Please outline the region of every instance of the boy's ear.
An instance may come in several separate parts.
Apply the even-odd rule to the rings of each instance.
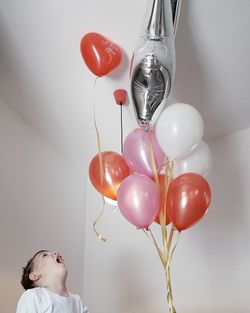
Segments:
[[[29,275],[29,279],[33,281],[36,281],[40,279],[41,275],[36,273],[37,272],[31,272]]]

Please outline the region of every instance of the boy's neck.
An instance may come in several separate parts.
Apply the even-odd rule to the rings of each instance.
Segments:
[[[62,283],[58,284],[54,283],[55,284],[51,284],[48,286],[46,288],[55,293],[65,297],[69,296],[69,293],[66,286],[66,283],[60,284]]]

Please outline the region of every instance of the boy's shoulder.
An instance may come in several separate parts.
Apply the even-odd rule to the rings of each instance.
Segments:
[[[34,287],[36,288],[29,289],[23,292],[22,296],[21,296],[20,300],[22,299],[27,301],[28,300],[38,301],[41,303],[42,303],[47,300],[48,302],[48,299],[65,300],[71,298],[75,300],[73,301],[81,302],[81,299],[79,295],[77,294],[70,293],[70,296],[68,297],[64,297],[51,291],[46,288],[42,287]]]
[[[40,297],[43,293],[44,295],[44,291],[42,291],[46,288],[36,287],[34,288],[28,289],[24,291],[21,297],[26,298],[31,298]]]
[[[19,300],[19,303],[24,303],[33,304],[39,306],[43,305],[45,303],[50,302],[50,298],[46,289],[47,288],[38,287],[34,287],[36,288],[27,289],[29,290],[24,291]]]
[[[36,287],[38,288],[34,288],[28,289],[25,291],[23,293],[20,298],[20,300],[23,299],[33,299],[39,296],[40,292],[40,288]]]
[[[21,296],[18,302],[17,312],[26,312],[25,309],[28,308],[33,309],[34,307],[34,312],[37,312],[36,309],[40,308],[44,297],[42,293],[41,288],[33,288],[25,291]]]
[[[37,287],[35,288],[29,289],[24,292],[23,293],[19,300],[17,309],[17,313],[32,312],[32,313],[41,312],[50,312],[50,308],[52,307],[52,304],[60,307],[60,305],[73,306],[75,312],[82,312],[86,313],[88,312],[87,308],[82,306],[81,298],[78,294],[74,294],[70,293],[69,297],[64,297],[54,293],[42,287]]]
[[[21,298],[31,298],[42,297],[53,294],[54,295],[56,295],[61,298],[65,298],[62,296],[60,296],[60,295],[48,290],[47,288],[41,287],[34,287],[36,288],[32,288],[25,291],[23,293],[21,296]],[[80,299],[80,296],[77,294],[70,293],[70,296],[75,299]]]

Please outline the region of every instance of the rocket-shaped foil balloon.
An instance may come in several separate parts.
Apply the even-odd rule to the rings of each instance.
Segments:
[[[173,84],[175,73],[175,45],[174,47],[175,23],[177,18],[176,7],[176,0],[171,4],[171,0],[148,0],[148,6],[146,18],[146,23],[143,35],[140,37],[137,48],[134,53],[131,70],[131,90],[133,103],[139,126],[149,129],[151,124],[152,118],[157,109],[161,110],[160,106],[168,96]],[[173,4],[174,11],[171,9]]]

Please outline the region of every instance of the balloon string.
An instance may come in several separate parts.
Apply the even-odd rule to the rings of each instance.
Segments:
[[[167,293],[167,300],[169,304],[169,312],[172,313],[176,313],[176,311],[173,304],[173,298],[171,282],[170,269],[170,265],[173,255],[174,252],[177,246],[180,236],[180,232],[178,232],[178,236],[175,244],[168,258],[167,267],[166,265],[165,272],[166,281]],[[171,233],[173,231],[174,233],[174,226],[172,225]],[[172,240],[173,237],[171,237],[169,248],[170,250],[170,247]]]
[[[180,236],[180,232],[178,233],[178,237],[174,246],[171,251],[171,246],[173,241],[175,229],[173,223],[168,238],[166,223],[166,197],[169,187],[173,173],[174,161],[170,161],[166,162],[164,185],[164,196],[163,207],[161,207],[160,215],[160,219],[162,234],[162,238],[163,250],[161,250],[159,246],[151,229],[148,227],[149,234],[144,230],[144,232],[154,245],[156,249],[164,269],[165,275],[166,284],[167,292],[167,300],[169,308],[169,313],[176,313],[176,311],[173,302],[173,296],[171,283],[170,268],[170,264]],[[152,143],[151,146],[152,149]],[[154,172],[155,174],[155,169]]]
[[[168,159],[169,160],[167,160],[162,164],[158,167],[157,172],[159,173],[163,167],[168,166],[168,164],[172,161]]]
[[[101,150],[101,143],[100,136],[97,125],[96,116],[96,111],[95,96],[96,84],[98,77],[96,77],[94,81],[94,94],[93,98],[94,106],[94,124],[96,133],[97,143],[99,155],[99,159],[100,175],[101,185],[103,182],[103,166]]]
[[[169,253],[171,245],[173,238],[175,227],[174,229],[173,223],[171,229],[167,244],[167,252]]]
[[[118,208],[117,204],[116,206],[115,204],[112,209],[112,213],[115,214]]]
[[[120,128],[121,142],[121,154],[123,154],[123,108],[122,110],[123,105],[120,105],[120,126],[121,130]]]
[[[159,188],[159,182],[157,169],[156,165],[156,161],[155,160],[153,148],[151,138],[151,132],[149,129],[149,142],[150,158],[151,166],[155,180],[156,183]]]
[[[175,243],[174,246],[171,251],[170,255],[168,259],[168,263],[167,265],[169,268],[173,255],[179,241],[181,232],[179,231],[178,230],[178,235]],[[173,230],[173,235],[175,230],[176,230],[174,226],[172,224],[171,233]],[[171,239],[169,247],[169,251],[170,251],[170,247],[172,242],[173,236],[171,236]]]
[[[167,245],[168,239],[167,230],[166,226],[167,210],[166,205],[168,204],[166,203],[167,195],[168,191],[172,176],[173,167],[173,163],[172,162],[170,167],[170,162],[169,160],[165,162],[165,175],[164,180],[163,193],[164,195],[162,207],[161,207],[159,216],[162,234],[162,238],[164,250],[167,251],[168,251],[168,243]]]
[[[143,231],[147,236],[153,244],[155,247],[157,251],[161,261],[163,265],[164,268],[167,264],[167,260],[165,258],[163,253],[159,247],[157,242],[155,238],[151,229],[149,227],[148,230],[151,236],[149,236],[149,235],[145,229],[142,229]]]
[[[163,238],[165,235],[164,242],[164,248],[168,256],[170,249],[172,240],[174,233],[174,229],[173,225],[172,225],[169,237],[169,239],[167,235],[166,225],[167,209],[167,205],[166,201],[169,188],[172,177],[174,163],[172,162],[168,162],[166,165],[165,170],[164,189],[164,212],[163,216],[164,216],[163,222],[160,220],[162,228],[162,232]],[[166,236],[164,231],[164,230],[166,231]]]
[[[148,233],[144,228],[143,231],[154,245],[156,249],[164,269],[166,282],[167,294],[167,300],[169,307],[169,312],[172,313],[176,313],[176,311],[173,304],[173,298],[171,282],[170,269],[170,265],[173,255],[178,243],[180,236],[180,232],[178,232],[178,236],[173,248],[171,251],[171,246],[173,239],[174,235],[175,227],[172,225],[168,242],[167,241],[167,245],[162,251],[160,248],[151,229],[149,227],[148,229]]]
[[[103,203],[101,212],[98,216],[93,222],[93,229],[97,236],[99,240],[101,240],[105,242],[106,242],[106,238],[101,235],[100,234],[97,230],[95,226],[96,226],[96,225],[100,220],[104,211],[105,207],[105,201],[103,197],[102,196],[103,200]]]
[[[96,77],[94,81],[93,89],[94,91],[93,99],[94,115],[94,123],[96,134],[98,150],[99,159],[100,177],[101,184],[103,184],[103,164],[101,150],[101,144],[100,135],[98,129],[96,118],[96,108],[95,97],[96,85],[98,77]],[[101,212],[97,218],[93,221],[93,229],[99,239],[105,242],[106,242],[106,238],[105,238],[101,235],[99,233],[96,228],[96,225],[100,220],[102,216],[105,206],[105,201],[103,195],[102,197],[103,203]]]
[[[163,203],[160,209],[160,216],[159,214],[160,223],[161,227],[162,235],[163,246],[166,251],[167,247],[167,236],[166,219],[166,197],[168,189],[169,184],[167,172],[167,167],[168,163],[166,163],[165,175],[164,179],[163,194],[164,194]]]

